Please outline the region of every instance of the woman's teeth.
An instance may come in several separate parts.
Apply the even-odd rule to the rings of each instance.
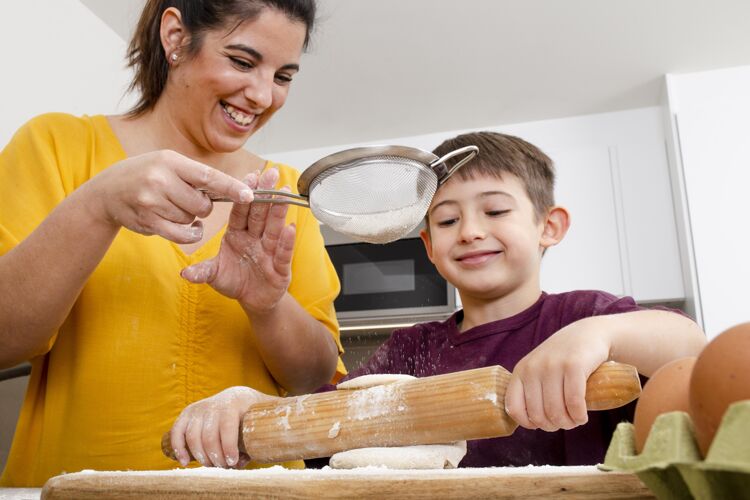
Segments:
[[[256,115],[247,115],[230,105],[226,103],[222,103],[222,106],[227,115],[234,121],[238,124],[242,126],[246,126],[250,124],[253,120]]]

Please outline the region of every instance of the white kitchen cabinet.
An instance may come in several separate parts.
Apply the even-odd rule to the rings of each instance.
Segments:
[[[625,239],[621,245],[621,254],[629,279],[630,295],[644,302],[678,301],[685,298],[685,289],[682,277],[680,255],[678,247],[677,230],[665,140],[663,135],[654,134],[651,139],[644,138],[636,143],[624,142],[611,149],[619,177],[619,191],[622,198],[621,219]]]
[[[557,172],[556,201],[570,210],[571,227],[565,239],[547,252],[543,259],[541,280],[543,289],[552,292],[579,289],[600,289],[619,295],[630,295],[641,303],[664,302],[681,302],[685,296],[680,261],[662,114],[662,108],[655,107],[620,112],[569,118],[502,127],[497,130],[517,135],[541,147],[555,161]]]
[[[620,112],[483,128],[519,136],[540,147],[556,162],[558,180],[556,191],[556,201],[571,211],[572,225],[567,237],[557,246],[550,249],[542,260],[542,289],[553,292],[581,289],[600,289],[619,295],[630,295],[640,302],[681,302],[685,296],[682,277],[661,107],[654,107]],[[269,155],[271,159],[297,166],[305,166],[328,154],[347,148],[367,144],[353,144]],[[445,139],[467,131],[453,131],[414,137],[406,137],[377,141],[377,144],[399,144],[430,150]]]
[[[634,143],[624,139],[620,144],[608,146],[594,146],[550,152],[557,166],[558,182],[555,200],[571,212],[571,227],[564,240],[556,247],[551,248],[543,258],[542,283],[544,289],[553,292],[575,289],[602,289],[618,295],[631,295],[641,302],[669,302],[682,300],[684,295],[664,138],[657,136]]]
[[[627,289],[625,285],[615,193],[608,149],[604,147],[591,147],[550,153],[555,161],[558,179],[556,193],[556,202],[568,209],[571,215],[571,225],[567,234],[561,243],[548,249],[542,260],[542,288],[549,292],[561,292],[576,289],[602,289],[618,295],[624,295]]]

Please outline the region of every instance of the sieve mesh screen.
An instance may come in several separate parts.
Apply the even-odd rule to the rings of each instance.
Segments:
[[[402,157],[382,155],[364,158],[330,168],[316,176],[310,186],[310,207],[316,218],[336,231],[370,243],[386,243],[397,239],[417,227],[425,214],[437,187],[437,175],[421,162]]]

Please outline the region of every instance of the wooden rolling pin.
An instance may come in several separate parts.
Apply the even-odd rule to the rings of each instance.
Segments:
[[[518,425],[504,410],[505,393],[511,374],[500,365],[422,378],[357,390],[343,390],[271,400],[252,405],[243,418],[240,435],[240,450],[257,462],[266,463],[331,456],[340,451],[370,447],[389,447],[439,443],[507,436],[512,434]],[[607,361],[591,374],[587,381],[586,402],[589,410],[613,409],[631,402],[640,395],[641,385],[637,371],[633,366]],[[175,459],[168,432],[162,437],[162,450],[166,456]]]

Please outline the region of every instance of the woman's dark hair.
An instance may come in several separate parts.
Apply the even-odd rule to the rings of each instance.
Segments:
[[[161,43],[160,28],[162,14],[169,6],[179,10],[182,16],[182,21],[191,40],[183,53],[187,56],[195,55],[201,48],[204,34],[210,31],[257,18],[264,8],[271,8],[286,14],[291,20],[303,22],[307,28],[303,48],[307,48],[315,20],[316,10],[315,0],[147,0],[127,51],[128,66],[134,69],[134,76],[128,91],[138,90],[140,94],[139,100],[127,115],[137,116],[152,109],[161,95],[166,84],[169,66]]]

